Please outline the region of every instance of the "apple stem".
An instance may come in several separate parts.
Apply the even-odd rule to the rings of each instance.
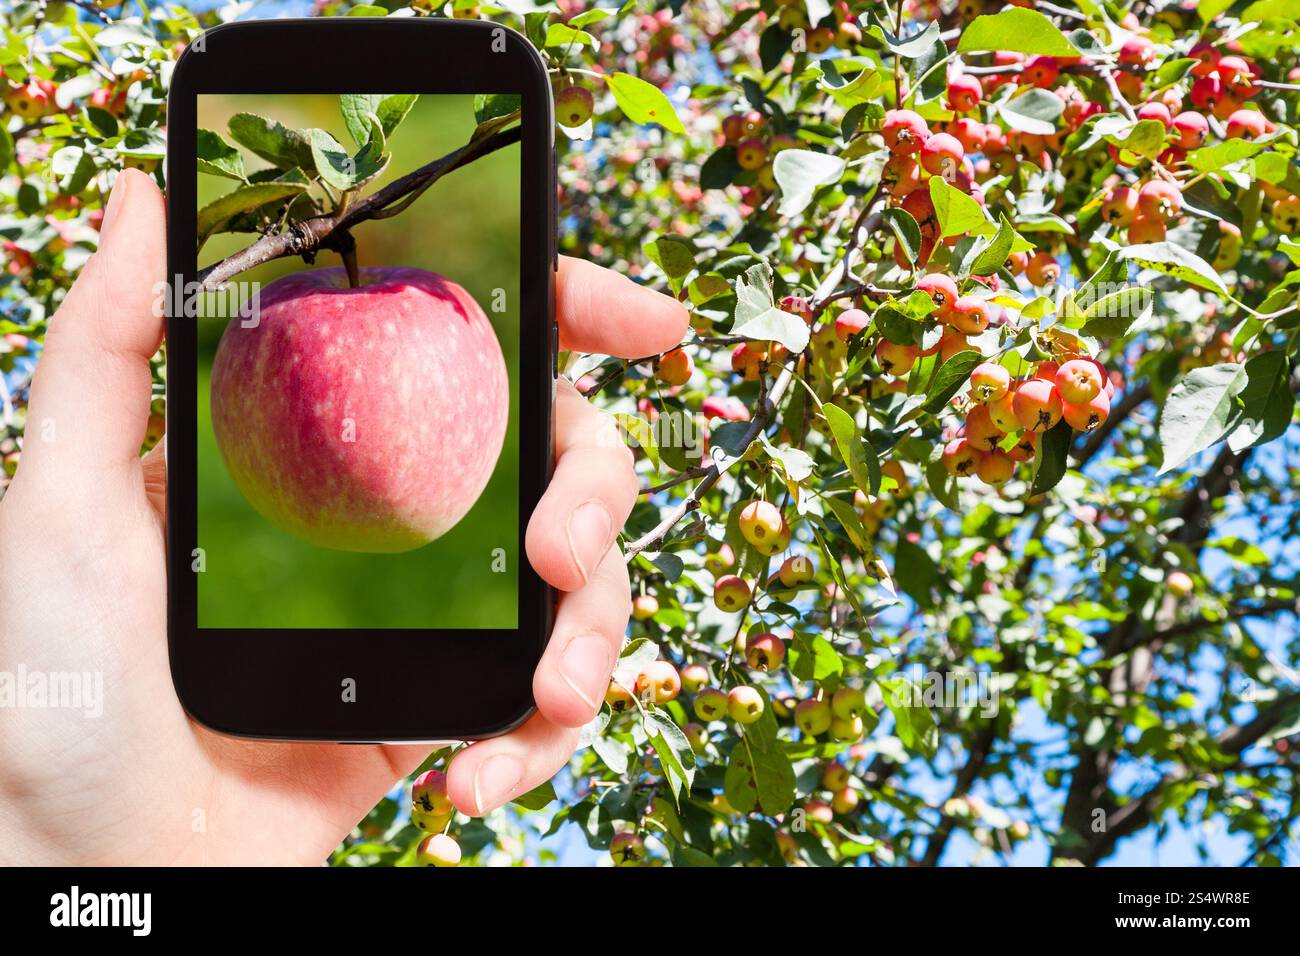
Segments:
[[[341,236],[335,237],[340,255],[343,261],[347,274],[350,288],[354,289],[360,286],[359,271],[355,239],[350,232],[345,231]]]

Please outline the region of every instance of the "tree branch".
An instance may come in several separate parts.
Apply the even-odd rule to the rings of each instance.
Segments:
[[[408,197],[413,198],[439,178],[490,153],[519,141],[522,128],[516,127],[471,141],[464,146],[396,180],[362,200],[352,203],[340,214],[316,217],[292,224],[284,232],[262,237],[246,248],[213,265],[199,271],[197,279],[203,292],[215,291],[236,275],[274,259],[297,255],[308,255],[322,248],[332,248],[349,229],[364,221],[385,217],[389,211],[385,208]]]

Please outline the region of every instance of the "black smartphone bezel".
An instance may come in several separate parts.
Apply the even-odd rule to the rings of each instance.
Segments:
[[[519,622],[518,630],[230,630],[197,628],[197,577],[190,564],[197,541],[196,332],[192,320],[167,315],[168,629],[172,678],[180,701],[192,719],[221,734],[264,739],[353,742],[438,741],[488,737],[518,726],[533,712],[532,677],[550,634],[554,597],[523,557],[526,523],[549,481],[553,458],[551,420],[555,375],[554,274],[557,267],[552,103],[546,68],[530,44],[517,33],[494,23],[430,18],[324,18],[239,22],[211,29],[183,53],[175,66],[168,101],[168,276],[186,284],[197,274],[196,97],[213,93],[289,94],[366,92],[419,93],[520,93],[522,100],[520,223],[521,360],[518,375],[520,463]],[[355,701],[344,702],[343,681],[354,680]],[[432,590],[411,600],[437,600]],[[418,201],[436,201],[436,188]]]

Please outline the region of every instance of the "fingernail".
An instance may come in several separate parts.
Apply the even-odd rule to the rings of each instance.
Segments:
[[[498,806],[503,804],[513,797],[523,774],[523,768],[519,761],[513,756],[502,754],[489,758],[476,769],[473,784],[475,804],[477,811],[481,815]]]
[[[592,500],[582,505],[573,512],[568,521],[567,532],[572,559],[577,565],[584,581],[588,579],[590,572],[599,562],[608,548],[613,531],[613,523],[609,511],[600,500]]]
[[[590,633],[577,635],[569,641],[562,654],[560,662],[561,676],[575,694],[593,710],[599,709],[599,704],[584,687],[584,683],[590,683],[592,673],[607,678],[612,669],[612,663],[610,657],[609,642],[602,636]]]
[[[100,246],[106,245],[111,239],[112,228],[118,213],[125,203],[125,196],[129,188],[129,182],[133,177],[129,171],[123,171],[117,178],[110,195],[109,201],[105,209],[100,231]]]

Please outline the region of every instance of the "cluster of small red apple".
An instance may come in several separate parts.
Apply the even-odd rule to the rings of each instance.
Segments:
[[[783,150],[800,146],[799,140],[791,134],[785,133],[771,135],[771,128],[764,114],[756,110],[751,110],[741,113],[732,113],[723,118],[721,125],[722,145],[734,146],[736,163],[741,169],[756,173],[756,182],[759,189],[765,192],[773,190],[776,186],[772,163],[776,155]]]
[[[28,77],[19,82],[11,82],[5,78],[4,71],[0,67],[0,85],[3,89],[3,103],[6,108],[25,122],[32,122],[40,118],[60,111],[56,101],[57,86],[51,80],[33,77]]]
[[[412,783],[411,794],[411,823],[427,834],[418,845],[416,852],[416,863],[421,866],[450,867],[457,866],[461,859],[461,848],[455,839],[446,832],[455,811],[447,791],[447,780],[444,772],[431,769],[418,776]]]
[[[1039,363],[1029,377],[1014,382],[1007,368],[995,362],[984,362],[971,372],[969,394],[971,404],[960,434],[947,442],[941,458],[947,471],[958,477],[976,475],[987,484],[998,486],[1013,478],[1016,464],[1034,456],[1038,434],[1054,427],[1062,418],[1074,430],[1087,433],[1099,427],[1108,417],[1115,384],[1102,365],[1091,357],[1076,355]]]
[[[850,50],[862,41],[863,34],[853,16],[850,4],[844,0],[837,0],[830,13],[814,23],[810,22],[805,3],[801,0],[777,0],[778,9],[777,22],[781,28],[802,37],[803,45],[806,52],[817,55],[825,53],[833,47]]]

